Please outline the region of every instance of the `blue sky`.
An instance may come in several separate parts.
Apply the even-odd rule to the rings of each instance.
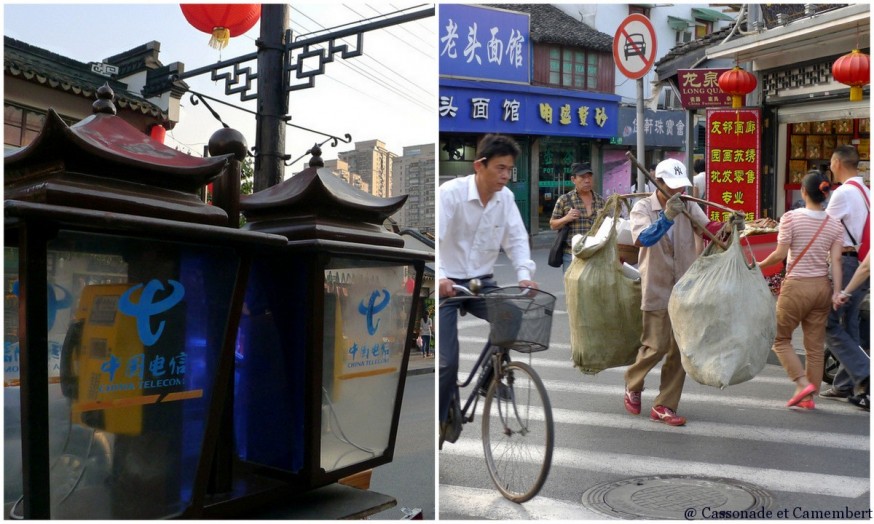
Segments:
[[[435,142],[437,138],[437,41],[436,16],[366,33],[364,37],[364,56],[325,64],[326,74],[317,77],[315,88],[292,92],[289,101],[291,123],[339,136],[349,133],[354,142],[380,139],[395,153],[401,154],[404,146]],[[20,4],[6,3],[3,15],[4,35],[83,62],[100,62],[105,58],[155,40],[161,43],[160,61],[164,64],[182,62],[188,71],[255,51],[261,25],[234,39],[220,53],[207,45],[210,36],[188,25],[177,3],[127,4]],[[290,4],[290,23],[294,36],[361,20],[419,4],[383,3],[321,2],[306,4]],[[200,155],[210,135],[221,126],[202,105],[193,105],[187,95],[182,98],[183,107],[180,124],[169,134],[166,143]],[[255,141],[255,122],[253,116],[229,107],[210,102],[226,123],[244,133],[251,147]],[[242,103],[237,95],[224,95],[224,85],[211,81],[207,75],[185,80],[194,90],[255,111],[255,102]],[[295,159],[325,137],[287,127],[286,153]],[[352,150],[353,144],[340,144],[335,149],[329,143],[322,147],[324,159],[336,158],[338,151]],[[288,175],[303,169],[304,159],[285,171]]]

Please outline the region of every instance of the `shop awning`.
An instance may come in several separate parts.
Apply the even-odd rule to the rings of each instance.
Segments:
[[[694,24],[694,21],[676,17],[669,16],[667,17],[668,25],[675,31],[683,31]]]
[[[694,18],[710,22],[725,21],[734,21],[734,18],[724,13],[715,10],[704,8],[692,8],[692,14]]]

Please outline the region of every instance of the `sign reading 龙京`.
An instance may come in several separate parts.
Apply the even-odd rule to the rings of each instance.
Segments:
[[[443,4],[439,10],[439,72],[441,76],[458,78],[488,80],[528,84],[530,80],[529,14],[478,6]]]
[[[760,191],[761,114],[759,109],[729,110],[719,110],[713,109],[707,111],[706,160],[707,185],[706,190],[706,199],[745,213],[747,222],[758,218]],[[728,221],[731,217],[731,213],[709,206],[707,212],[711,221]]]
[[[731,107],[731,95],[724,92],[720,89],[717,82],[719,75],[728,70],[726,67],[719,69],[678,69],[678,86],[682,107],[686,109],[692,109],[716,107]]]

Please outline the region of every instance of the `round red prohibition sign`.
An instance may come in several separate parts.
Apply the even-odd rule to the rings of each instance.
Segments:
[[[621,73],[631,79],[637,79],[643,77],[651,68],[655,61],[657,46],[655,31],[650,20],[641,14],[636,13],[628,16],[620,24],[614,36],[613,47],[613,54],[614,60]]]

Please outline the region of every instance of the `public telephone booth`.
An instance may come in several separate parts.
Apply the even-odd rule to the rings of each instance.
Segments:
[[[395,500],[385,495],[330,490],[341,477],[391,461],[408,358],[409,339],[426,254],[397,249],[396,239],[377,225],[403,202],[347,193],[314,168],[244,203],[250,230],[239,230],[224,208],[203,204],[198,193],[213,180],[220,187],[235,187],[245,146],[225,139],[209,159],[187,156],[154,141],[116,116],[110,88],[100,88],[93,115],[69,127],[50,109],[44,128],[32,144],[5,157],[4,334],[4,504],[6,517],[51,519],[192,518],[256,515],[271,504],[285,500],[324,518],[324,508],[344,507],[338,518],[392,506]],[[402,286],[412,276],[415,290]],[[225,209],[237,209],[232,197]]]
[[[285,236],[289,241],[282,248],[263,251],[254,258],[247,287],[235,353],[233,432],[236,448],[220,450],[219,462],[228,464],[227,470],[246,473],[225,476],[227,483],[272,479],[274,484],[247,494],[278,499],[324,486],[340,491],[337,480],[392,461],[416,310],[427,253],[403,249],[403,238],[382,226],[386,218],[402,206],[407,197],[378,198],[350,186],[324,168],[316,147],[309,168],[276,186],[241,199],[240,207],[247,220],[245,229]],[[227,505],[240,505],[245,487],[237,486],[241,494],[234,502],[217,497],[207,516]]]

